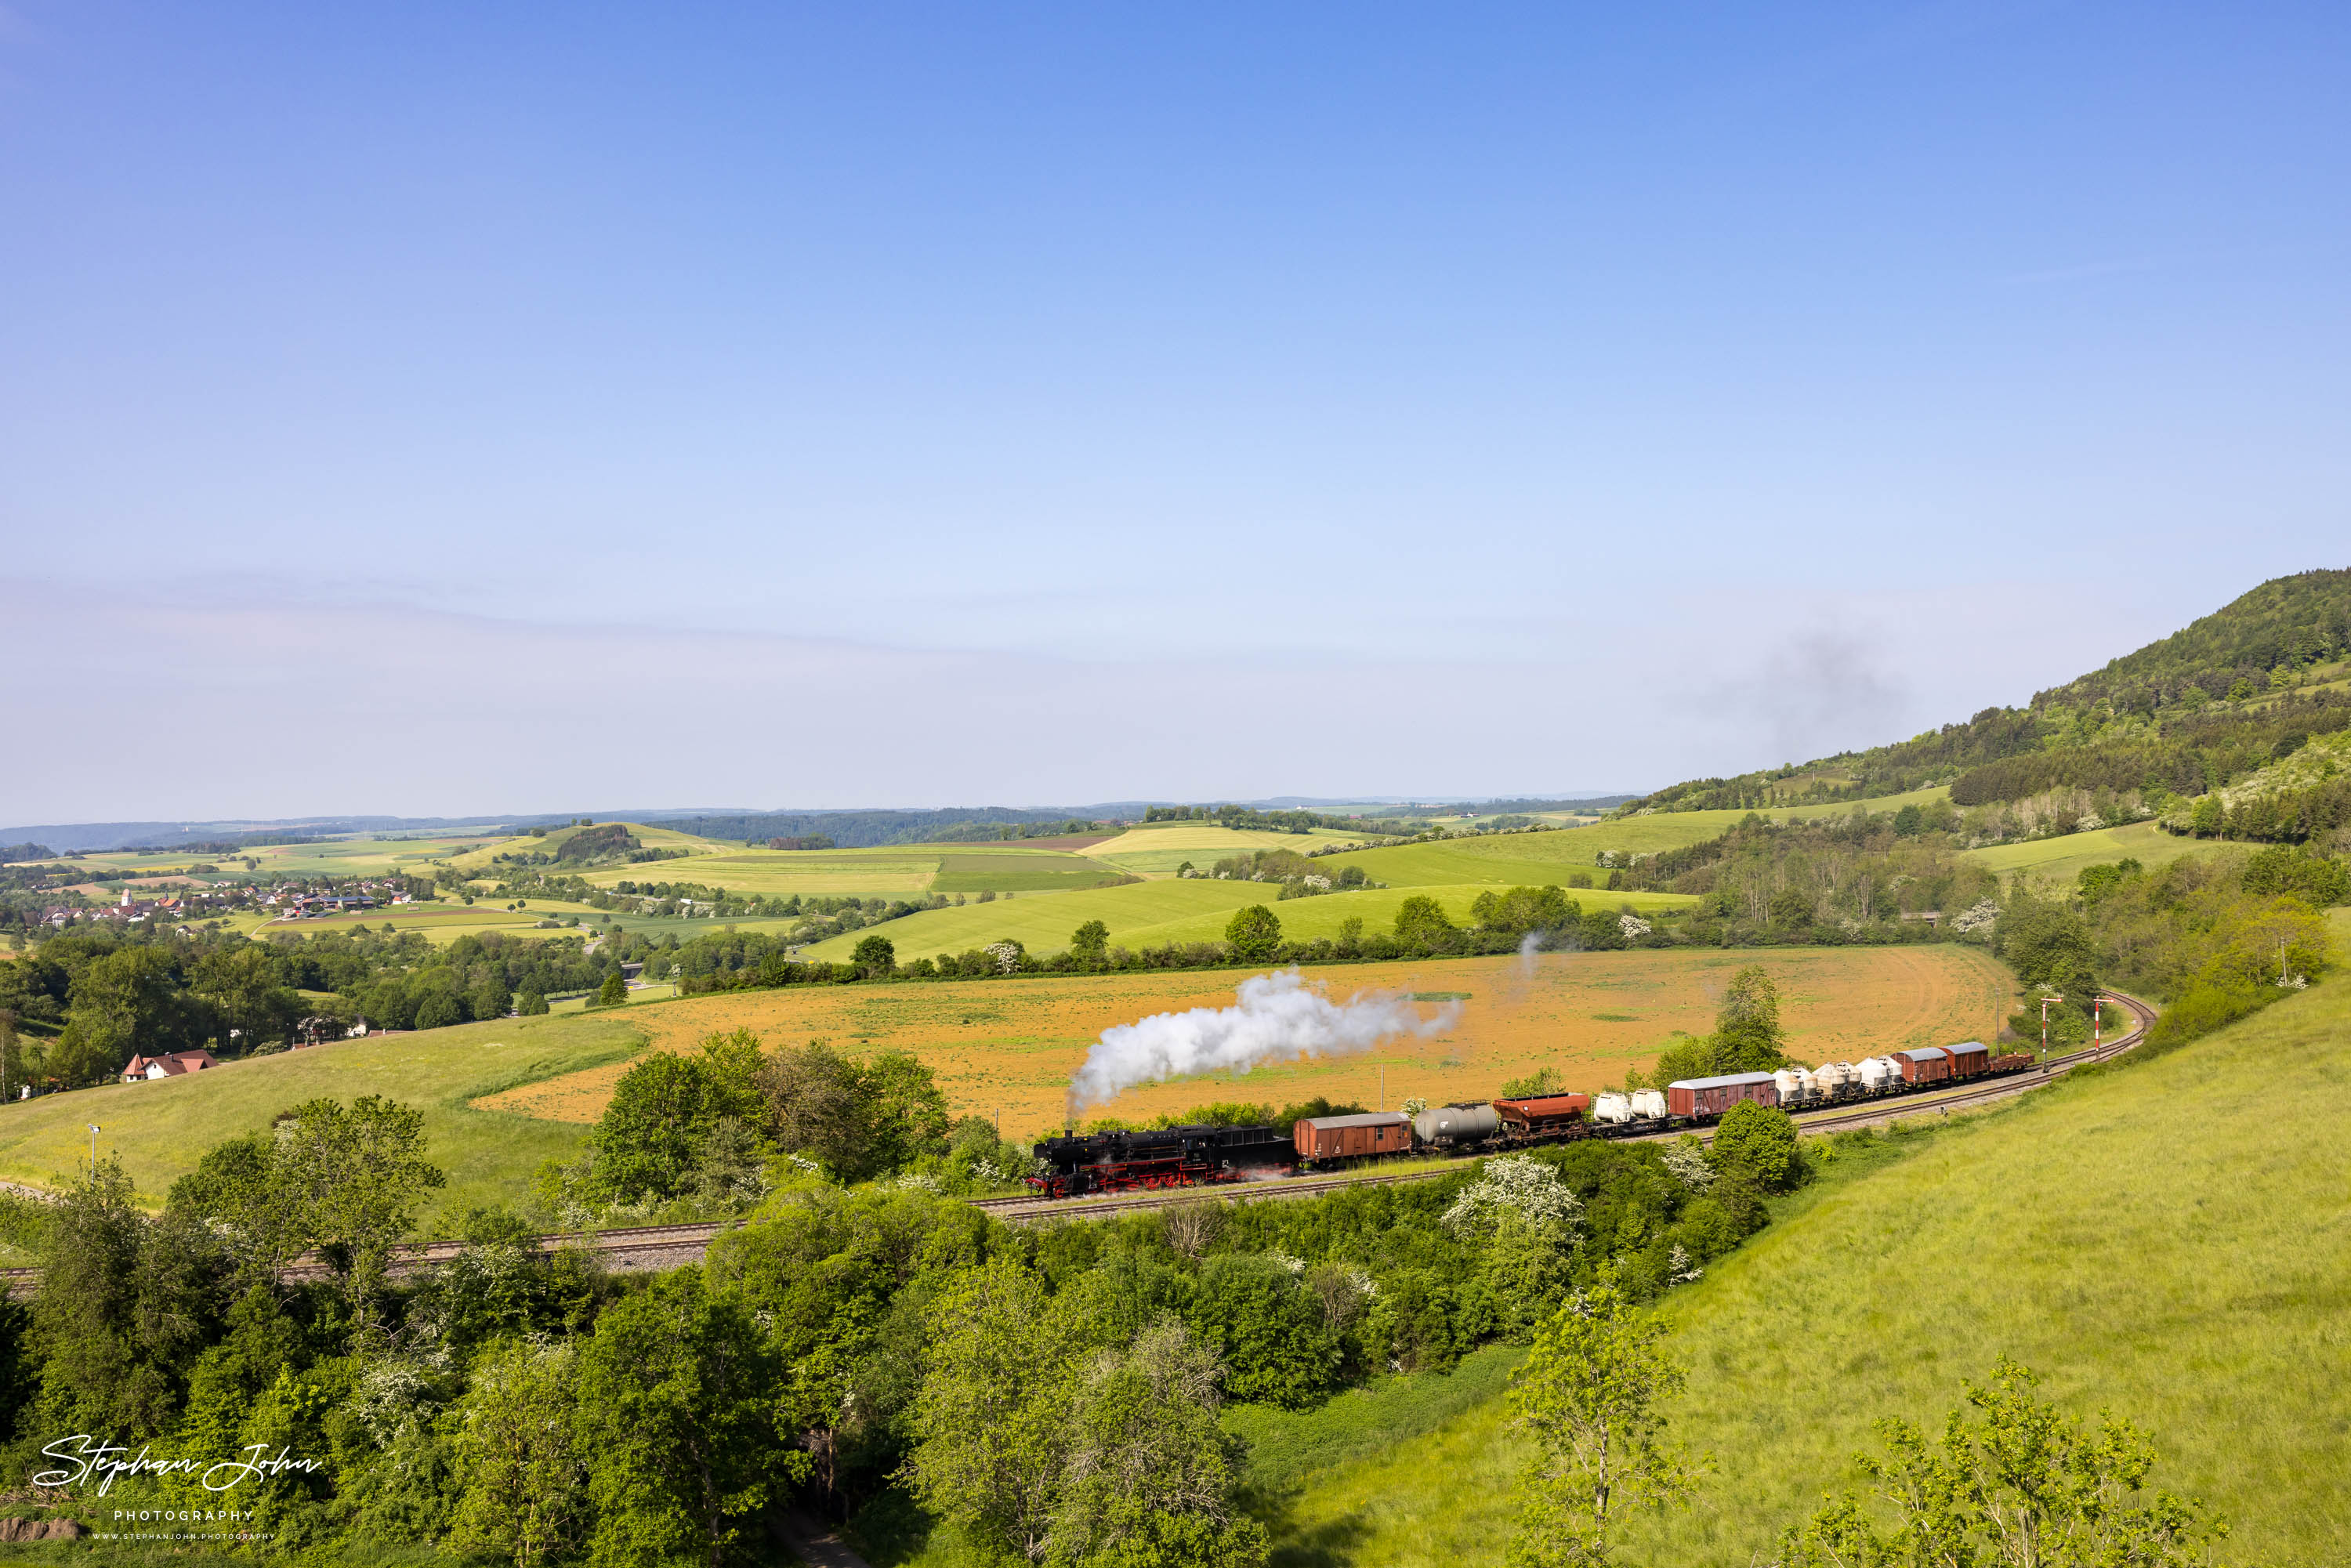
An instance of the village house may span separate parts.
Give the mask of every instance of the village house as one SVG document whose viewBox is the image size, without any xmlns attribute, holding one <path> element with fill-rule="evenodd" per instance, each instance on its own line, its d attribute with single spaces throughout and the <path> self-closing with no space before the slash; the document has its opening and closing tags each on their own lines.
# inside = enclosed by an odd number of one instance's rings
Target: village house
<svg viewBox="0 0 2351 1568">
<path fill-rule="evenodd" d="M 218 1066 L 216 1061 L 208 1051 L 199 1049 L 155 1056 L 135 1055 L 123 1070 L 122 1082 L 128 1083 L 187 1074 Z"/>
</svg>

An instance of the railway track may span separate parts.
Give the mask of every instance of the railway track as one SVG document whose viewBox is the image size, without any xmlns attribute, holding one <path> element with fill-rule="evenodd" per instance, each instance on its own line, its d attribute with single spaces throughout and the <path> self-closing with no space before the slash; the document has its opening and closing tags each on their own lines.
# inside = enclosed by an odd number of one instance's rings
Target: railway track
<svg viewBox="0 0 2351 1568">
<path fill-rule="evenodd" d="M 973 1200 L 972 1206 L 1010 1224 L 1029 1224 L 1047 1219 L 1105 1218 L 1210 1198 L 1301 1198 L 1341 1189 L 1396 1185 L 1439 1178 L 1460 1167 L 1449 1160 L 1435 1168 L 1289 1177 L 1119 1194 L 1098 1197 L 1051 1199 L 1021 1195 Z M 2038 1071 L 1955 1090 L 1792 1113 L 1801 1132 L 1818 1134 L 1976 1108 L 2028 1092 L 2081 1066 L 2108 1061 L 2141 1041 L 2156 1013 L 2141 999 L 2108 990 L 2105 994 L 2133 1015 L 2130 1028 L 2108 1041 L 2043 1062 Z M 731 1220 L 544 1234 L 535 1239 L 538 1252 L 550 1255 L 578 1247 L 596 1253 L 604 1266 L 627 1272 L 665 1269 L 702 1260 L 712 1239 L 740 1223 Z M 464 1252 L 465 1243 L 443 1240 L 412 1245 L 401 1250 L 391 1268 L 396 1277 L 447 1263 Z M 40 1277 L 37 1268 L 0 1269 L 0 1284 L 12 1295 L 27 1293 Z M 326 1263 L 307 1254 L 285 1271 L 287 1281 L 327 1279 L 331 1273 Z M 1684 1135 L 1677 1130 L 1632 1136 L 1624 1142 L 1658 1141 Z M 1712 1141 L 1713 1127 L 1693 1130 L 1700 1141 Z"/>
<path fill-rule="evenodd" d="M 2133 1016 L 2129 1029 L 2097 1046 L 2049 1060 L 2037 1071 L 1947 1092 L 1900 1095 L 1855 1105 L 1792 1113 L 1801 1132 L 1818 1134 L 1886 1124 L 1920 1115 L 1946 1115 L 1955 1110 L 1978 1108 L 2040 1088 L 2077 1067 L 2106 1061 L 2138 1043 L 2154 1019 L 2154 1009 L 2138 998 L 2110 991 L 2105 993 Z M 1355 1176 L 1273 1178 L 1263 1181 L 1160 1189 L 1094 1198 L 1050 1199 L 1019 1197 L 977 1200 L 973 1205 L 1015 1225 L 1058 1218 L 1090 1218 L 1163 1207 L 1208 1197 L 1257 1198 L 1310 1197 L 1343 1187 L 1391 1185 L 1439 1178 L 1460 1167 L 1450 1161 L 1435 1168 Z M 1625 1137 L 1623 1142 L 1663 1141 L 1685 1135 L 1680 1129 Z M 1711 1126 L 1689 1130 L 1701 1142 L 1712 1142 L 1716 1130 Z"/>
</svg>

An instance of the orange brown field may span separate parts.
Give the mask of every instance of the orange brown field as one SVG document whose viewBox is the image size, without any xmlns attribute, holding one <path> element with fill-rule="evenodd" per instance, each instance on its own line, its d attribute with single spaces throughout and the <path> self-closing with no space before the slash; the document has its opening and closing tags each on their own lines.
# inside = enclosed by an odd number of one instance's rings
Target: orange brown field
<svg viewBox="0 0 2351 1568">
<path fill-rule="evenodd" d="M 1553 1064 L 1573 1086 L 1595 1087 L 1619 1081 L 1628 1065 L 1646 1066 L 1673 1030 L 1707 1031 L 1729 976 L 1745 963 L 1761 963 L 1779 983 L 1793 1054 L 1807 1062 L 1972 1038 L 1990 1040 L 2014 1000 L 2013 976 L 1976 949 L 1939 945 L 1900 948 L 1802 949 L 1767 953 L 1622 952 L 1540 956 L 1531 967 L 1511 956 L 1335 967 L 1307 972 L 1340 998 L 1359 989 L 1468 994 L 1459 1027 L 1441 1040 L 1403 1042 L 1365 1055 L 1145 1085 L 1090 1113 L 1140 1120 L 1215 1101 L 1381 1100 L 1391 1107 L 1410 1095 L 1437 1102 L 1491 1097 L 1504 1080 Z M 782 989 L 695 998 L 627 1010 L 654 1049 L 688 1050 L 705 1034 L 749 1026 L 770 1046 L 820 1038 L 852 1054 L 892 1046 L 913 1051 L 931 1065 L 956 1112 L 1000 1116 L 1005 1134 L 1026 1138 L 1062 1125 L 1066 1083 L 1102 1029 L 1156 1012 L 1231 1005 L 1241 972 L 1219 971 Z M 480 1107 L 578 1124 L 595 1121 L 625 1062 L 541 1082 L 475 1102 Z"/>
</svg>

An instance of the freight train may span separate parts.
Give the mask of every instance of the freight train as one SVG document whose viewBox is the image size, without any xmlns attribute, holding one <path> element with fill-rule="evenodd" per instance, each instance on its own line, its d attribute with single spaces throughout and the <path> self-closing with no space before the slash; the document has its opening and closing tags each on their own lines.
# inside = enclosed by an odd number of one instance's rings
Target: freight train
<svg viewBox="0 0 2351 1568">
<path fill-rule="evenodd" d="M 1592 1137 L 1637 1136 L 1711 1124 L 1741 1102 L 1794 1110 L 1889 1098 L 1955 1082 L 2011 1075 L 2034 1067 L 2030 1054 L 1993 1056 L 1981 1043 L 1970 1041 L 1946 1047 L 1925 1047 L 1866 1060 L 1678 1081 L 1661 1091 L 1557 1094 L 1430 1107 L 1416 1113 L 1373 1113 L 1301 1119 L 1285 1134 L 1272 1125 L 1190 1126 L 1070 1135 L 1040 1142 L 1033 1152 L 1042 1169 L 1026 1181 L 1050 1197 L 1276 1178 L 1311 1170 L 1407 1155 L 1477 1155 Z"/>
</svg>

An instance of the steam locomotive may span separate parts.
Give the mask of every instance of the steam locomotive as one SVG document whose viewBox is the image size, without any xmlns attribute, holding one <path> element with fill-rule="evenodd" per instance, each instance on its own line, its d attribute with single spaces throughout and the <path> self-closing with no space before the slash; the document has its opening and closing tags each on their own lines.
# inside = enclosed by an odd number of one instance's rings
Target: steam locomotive
<svg viewBox="0 0 2351 1568">
<path fill-rule="evenodd" d="M 1900 1051 L 1862 1061 L 1677 1081 L 1662 1092 L 1554 1094 L 1431 1107 L 1416 1113 L 1374 1113 L 1301 1119 L 1285 1135 L 1272 1125 L 1188 1126 L 1061 1136 L 1039 1143 L 1033 1152 L 1044 1170 L 1027 1178 L 1029 1186 L 1050 1197 L 1267 1179 L 1366 1160 L 1409 1155 L 1477 1155 L 1592 1137 L 1628 1137 L 1711 1124 L 1740 1102 L 1796 1110 L 1890 1097 L 1959 1081 L 2008 1075 L 2032 1069 L 2035 1059 L 2023 1053 L 1994 1057 L 1979 1042 Z"/>
</svg>

